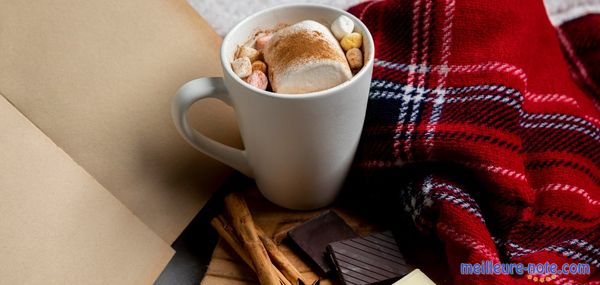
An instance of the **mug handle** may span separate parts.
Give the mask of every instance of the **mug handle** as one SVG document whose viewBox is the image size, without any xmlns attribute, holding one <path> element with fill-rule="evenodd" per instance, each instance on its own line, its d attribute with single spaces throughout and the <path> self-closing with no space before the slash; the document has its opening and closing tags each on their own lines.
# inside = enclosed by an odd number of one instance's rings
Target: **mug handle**
<svg viewBox="0 0 600 285">
<path fill-rule="evenodd" d="M 196 149 L 215 159 L 232 167 L 249 177 L 253 176 L 252 170 L 248 162 L 245 151 L 222 144 L 202 134 L 189 126 L 186 115 L 190 106 L 201 99 L 210 98 L 218 99 L 231 106 L 230 97 L 224 85 L 223 78 L 219 77 L 206 77 L 192 80 L 183 85 L 178 91 L 172 102 L 171 111 L 172 118 L 177 129 L 184 139 Z"/>
</svg>

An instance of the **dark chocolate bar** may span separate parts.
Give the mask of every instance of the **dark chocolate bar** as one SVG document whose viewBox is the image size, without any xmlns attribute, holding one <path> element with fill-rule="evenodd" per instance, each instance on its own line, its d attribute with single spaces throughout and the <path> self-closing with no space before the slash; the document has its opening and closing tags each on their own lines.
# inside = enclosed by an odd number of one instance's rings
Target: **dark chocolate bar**
<svg viewBox="0 0 600 285">
<path fill-rule="evenodd" d="M 327 211 L 322 214 L 292 229 L 288 233 L 290 240 L 298 246 L 312 261 L 323 273 L 327 274 L 333 270 L 333 269 L 326 251 L 327 245 L 332 242 L 357 237 L 357 235 L 345 222 L 345 221 L 332 211 Z"/>
<path fill-rule="evenodd" d="M 338 275 L 342 283 L 346 285 L 365 285 L 370 284 L 387 285 L 391 284 L 410 272 L 413 268 L 407 264 L 403 256 L 400 252 L 395 240 L 391 232 L 387 231 L 362 238 L 357 238 L 330 243 L 327 249 L 336 267 Z"/>
</svg>

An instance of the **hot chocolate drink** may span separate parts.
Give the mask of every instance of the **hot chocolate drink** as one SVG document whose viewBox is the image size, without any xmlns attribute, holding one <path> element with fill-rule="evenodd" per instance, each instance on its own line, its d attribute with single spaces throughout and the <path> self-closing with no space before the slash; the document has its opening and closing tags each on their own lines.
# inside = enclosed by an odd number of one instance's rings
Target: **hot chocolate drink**
<svg viewBox="0 0 600 285">
<path fill-rule="evenodd" d="M 239 46 L 232 62 L 232 70 L 249 84 L 257 88 L 283 94 L 300 94 L 320 91 L 331 88 L 351 79 L 353 75 L 361 69 L 364 63 L 362 47 L 362 35 L 354 31 L 354 22 L 346 16 L 340 16 L 331 25 L 331 30 L 322 24 L 312 20 L 305 20 L 288 26 L 284 26 L 274 30 L 256 33 L 249 42 Z"/>
</svg>

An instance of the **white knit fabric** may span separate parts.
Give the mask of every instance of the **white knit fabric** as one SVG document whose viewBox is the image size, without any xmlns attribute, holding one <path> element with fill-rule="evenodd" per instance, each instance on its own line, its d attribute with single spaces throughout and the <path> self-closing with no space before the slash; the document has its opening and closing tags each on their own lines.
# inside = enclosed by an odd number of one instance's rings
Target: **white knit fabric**
<svg viewBox="0 0 600 285">
<path fill-rule="evenodd" d="M 274 0 L 187 0 L 190 4 L 216 31 L 219 35 L 223 36 L 237 23 L 246 17 L 254 13 L 266 8 L 283 4 L 296 3 L 315 3 L 328 5 L 342 9 L 346 9 L 364 0 Z"/>
<path fill-rule="evenodd" d="M 568 1 L 564 0 L 544 0 L 544 4 L 545 4 L 548 15 L 551 21 L 554 26 L 558 26 L 565 22 L 590 14 L 600 14 L 600 0 L 572 0 Z"/>
<path fill-rule="evenodd" d="M 219 35 L 223 36 L 237 23 L 246 17 L 256 12 L 266 8 L 278 5 L 292 3 L 318 3 L 346 9 L 365 0 L 187 0 L 194 9 L 205 19 L 209 22 Z M 559 25 L 567 21 L 592 13 L 600 13 L 600 0 L 544 0 L 545 5 L 550 19 L 555 26 Z"/>
</svg>

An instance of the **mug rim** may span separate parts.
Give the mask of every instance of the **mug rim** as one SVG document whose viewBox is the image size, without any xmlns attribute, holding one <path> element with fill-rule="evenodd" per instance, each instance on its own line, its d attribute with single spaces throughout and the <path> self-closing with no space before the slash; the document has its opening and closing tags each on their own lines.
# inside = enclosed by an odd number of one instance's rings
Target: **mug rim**
<svg viewBox="0 0 600 285">
<path fill-rule="evenodd" d="M 374 41 L 369 30 L 362 21 L 347 11 L 326 5 L 318 4 L 285 4 L 276 6 L 259 11 L 247 17 L 234 26 L 227 34 L 223 40 L 220 50 L 221 63 L 225 74 L 230 77 L 238 84 L 244 88 L 249 89 L 255 93 L 275 98 L 296 99 L 304 99 L 322 96 L 331 93 L 337 92 L 348 88 L 355 82 L 366 75 L 374 61 L 375 50 Z M 231 36 L 235 31 L 249 22 L 264 14 L 283 9 L 298 8 L 302 8 L 307 7 L 323 9 L 335 11 L 352 19 L 360 28 L 364 32 L 363 37 L 371 47 L 369 53 L 368 61 L 366 61 L 360 71 L 349 80 L 330 88 L 318 91 L 306 93 L 278 93 L 260 89 L 247 83 L 237 76 L 233 71 L 224 49 L 227 43 L 231 40 Z"/>
</svg>

